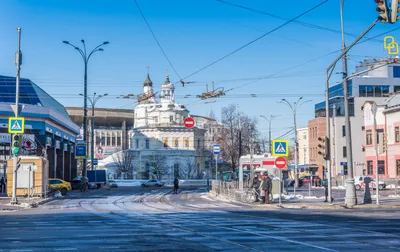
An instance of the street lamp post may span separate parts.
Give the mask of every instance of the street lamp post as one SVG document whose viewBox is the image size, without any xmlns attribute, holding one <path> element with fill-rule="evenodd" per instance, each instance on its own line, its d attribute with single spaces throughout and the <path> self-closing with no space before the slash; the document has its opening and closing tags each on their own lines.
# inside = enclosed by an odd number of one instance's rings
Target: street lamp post
<svg viewBox="0 0 400 252">
<path fill-rule="evenodd" d="M 312 101 L 310 100 L 305 101 L 300 104 L 299 103 L 303 98 L 304 97 L 300 97 L 297 101 L 293 103 L 293 105 L 289 103 L 286 99 L 283 99 L 277 103 L 283 103 L 289 106 L 291 109 L 293 113 L 294 121 L 294 129 L 295 149 L 295 182 L 294 191 L 298 186 L 299 182 L 298 171 L 298 150 L 297 127 L 297 122 L 296 117 L 297 113 L 297 109 L 303 104 Z"/>
<path fill-rule="evenodd" d="M 269 118 L 268 118 L 265 116 L 261 115 L 259 116 L 267 120 L 269 124 L 269 141 L 268 139 L 269 145 L 269 153 L 272 154 L 272 141 L 271 130 L 271 126 L 272 120 L 276 118 L 278 116 L 272 115 L 271 114 Z"/>
<path fill-rule="evenodd" d="M 95 125 L 94 118 L 94 112 L 95 106 L 97 102 L 99 99 L 108 95 L 107 93 L 102 95 L 98 95 L 95 93 L 94 92 L 93 97 L 88 96 L 87 98 L 89 101 L 91 105 L 92 109 L 92 117 L 91 136 L 91 170 L 95 169 L 94 168 L 93 160 L 94 158 L 94 129 Z M 82 96 L 84 95 L 82 94 L 78 94 Z"/>
<path fill-rule="evenodd" d="M 63 44 L 64 43 L 71 46 L 79 52 L 84 62 L 84 108 L 83 129 L 83 139 L 86 143 L 87 137 L 87 86 L 87 66 L 90 58 L 93 54 L 94 53 L 98 51 L 103 51 L 103 49 L 99 47 L 110 43 L 108 41 L 104 42 L 101 44 L 97 46 L 89 53 L 87 53 L 85 41 L 82 39 L 81 41 L 83 45 L 83 50 L 67 41 L 63 41 Z M 83 165 L 82 176 L 86 176 L 86 168 L 87 158 L 83 159 Z"/>
</svg>

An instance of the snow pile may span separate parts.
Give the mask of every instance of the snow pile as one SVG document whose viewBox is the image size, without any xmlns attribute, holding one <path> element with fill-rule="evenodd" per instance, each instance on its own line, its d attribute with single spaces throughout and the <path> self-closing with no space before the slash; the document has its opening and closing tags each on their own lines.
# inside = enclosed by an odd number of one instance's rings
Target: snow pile
<svg viewBox="0 0 400 252">
<path fill-rule="evenodd" d="M 400 195 L 388 195 L 389 198 L 400 198 Z"/>
<path fill-rule="evenodd" d="M 318 197 L 314 196 L 304 196 L 304 199 L 318 199 Z"/>
<path fill-rule="evenodd" d="M 342 186 L 332 186 L 333 189 L 346 189 L 346 187 Z"/>
<path fill-rule="evenodd" d="M 118 186 L 121 187 L 134 187 L 141 186 L 142 183 L 146 181 L 140 181 L 128 180 L 126 181 L 116 181 Z"/>
<path fill-rule="evenodd" d="M 62 198 L 63 196 L 60 191 L 56 191 L 58 192 L 55 192 L 53 196 L 56 198 Z"/>
<path fill-rule="evenodd" d="M 391 185 L 387 185 L 386 188 L 387 189 L 396 189 L 396 185 L 390 184 Z M 400 189 L 400 186 L 397 186 L 398 189 Z"/>
</svg>

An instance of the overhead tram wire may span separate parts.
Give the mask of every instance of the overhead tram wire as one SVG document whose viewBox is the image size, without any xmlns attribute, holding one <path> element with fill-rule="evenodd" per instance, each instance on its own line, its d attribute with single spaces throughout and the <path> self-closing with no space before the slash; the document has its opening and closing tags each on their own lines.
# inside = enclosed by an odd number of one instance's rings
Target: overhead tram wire
<svg viewBox="0 0 400 252">
<path fill-rule="evenodd" d="M 217 1 L 224 4 L 236 7 L 243 9 L 260 14 L 272 17 L 278 19 L 287 21 L 288 19 L 281 16 L 263 11 L 258 10 L 245 6 L 236 4 L 222 0 L 215 0 Z M 314 24 L 296 20 L 293 21 L 293 22 L 304 26 L 310 28 L 322 30 L 332 32 L 337 34 L 341 34 L 340 30 L 333 29 L 321 26 Z M 350 33 L 345 32 L 345 35 L 351 36 L 356 38 L 358 35 Z M 375 43 L 376 42 L 382 43 L 382 41 L 373 39 Z"/>
<path fill-rule="evenodd" d="M 174 66 L 165 52 L 156 36 L 146 18 L 144 14 L 137 1 L 138 0 L 134 0 L 137 7 L 142 17 L 151 33 L 153 37 L 157 43 L 163 54 L 167 60 L 169 64 L 173 70 L 180 80 L 182 80 L 182 79 L 176 70 Z"/>
<path fill-rule="evenodd" d="M 297 19 L 305 15 L 324 4 L 330 0 L 326 0 L 321 3 L 313 7 L 291 19 L 282 24 L 266 33 L 251 41 L 242 46 L 228 54 L 220 58 L 200 69 L 189 75 L 182 79 L 184 80 L 200 72 L 217 63 L 221 61 L 239 51 L 254 43 L 281 28 L 287 25 Z"/>
</svg>

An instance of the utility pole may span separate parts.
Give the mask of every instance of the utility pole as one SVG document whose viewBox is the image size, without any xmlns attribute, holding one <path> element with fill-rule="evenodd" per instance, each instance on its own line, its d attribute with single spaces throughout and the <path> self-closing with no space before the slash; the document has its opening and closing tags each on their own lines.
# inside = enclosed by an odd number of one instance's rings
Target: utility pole
<svg viewBox="0 0 400 252">
<path fill-rule="evenodd" d="M 271 128 L 272 120 L 278 116 L 272 115 L 270 115 L 269 118 L 266 117 L 262 115 L 259 116 L 267 120 L 269 124 L 269 141 L 268 139 L 269 143 L 269 153 L 272 154 L 272 143 Z"/>
<path fill-rule="evenodd" d="M 94 134 L 95 122 L 94 118 L 95 112 L 95 106 L 97 102 L 99 99 L 108 95 L 107 93 L 102 95 L 96 95 L 96 93 L 94 93 L 93 96 L 93 98 L 89 97 L 90 96 L 87 97 L 91 105 L 92 109 L 92 114 L 91 137 L 91 170 L 94 170 L 94 166 L 93 162 L 94 158 Z M 84 96 L 83 94 L 79 94 L 79 95 Z"/>
<path fill-rule="evenodd" d="M 375 149 L 376 163 L 376 204 L 379 205 L 379 157 L 378 142 L 379 136 L 378 138 L 377 123 L 376 117 L 377 111 L 377 104 L 374 102 L 373 102 L 371 110 L 373 114 L 374 120 L 374 127 L 375 141 L 374 145 Z"/>
<path fill-rule="evenodd" d="M 346 190 L 346 204 L 351 203 L 349 204 L 357 203 L 357 199 L 354 181 L 353 159 L 352 154 L 352 148 L 351 127 L 349 109 L 348 81 L 347 74 L 347 55 L 345 52 L 346 50 L 344 32 L 344 20 L 343 16 L 344 0 L 341 0 L 340 10 L 341 22 L 342 44 L 342 53 L 344 53 L 342 58 L 343 84 L 344 103 L 345 125 L 346 140 L 347 162 L 348 171 L 347 188 L 350 190 Z M 329 182 L 329 189 L 331 186 L 331 168 L 329 171 L 329 179 L 328 184 Z"/>
<path fill-rule="evenodd" d="M 310 100 L 305 101 L 300 104 L 299 103 L 303 98 L 304 97 L 300 97 L 293 105 L 289 103 L 286 99 L 280 99 L 282 100 L 277 103 L 283 103 L 289 106 L 291 109 L 293 113 L 294 125 L 294 132 L 295 152 L 295 184 L 294 188 L 295 188 L 297 188 L 299 184 L 298 167 L 298 148 L 297 129 L 297 122 L 296 118 L 297 110 L 302 104 L 312 101 Z M 294 193 L 295 193 L 295 189 L 294 189 Z"/>
<path fill-rule="evenodd" d="M 83 111 L 84 109 L 83 124 L 83 139 L 86 144 L 87 144 L 87 102 L 88 98 L 87 93 L 87 73 L 88 63 L 90 58 L 93 54 L 94 53 L 100 51 L 104 51 L 104 49 L 99 47 L 109 44 L 108 40 L 97 46 L 89 53 L 87 52 L 86 47 L 85 41 L 82 39 L 81 41 L 83 45 L 83 50 L 80 48 L 72 44 L 67 41 L 63 41 L 63 43 L 71 46 L 79 52 L 84 62 L 84 106 Z M 83 160 L 83 165 L 82 176 L 87 176 L 86 170 L 87 170 L 86 166 L 87 160 L 87 153 L 86 156 Z"/>
<path fill-rule="evenodd" d="M 15 117 L 19 117 L 19 96 L 20 74 L 20 67 L 22 63 L 22 54 L 20 49 L 21 41 L 21 28 L 17 28 L 18 34 L 18 47 L 15 59 L 16 69 L 16 91 L 15 112 Z M 18 157 L 14 152 L 13 163 L 13 170 L 12 193 L 11 204 L 18 204 L 18 200 L 16 195 L 17 185 Z"/>
</svg>

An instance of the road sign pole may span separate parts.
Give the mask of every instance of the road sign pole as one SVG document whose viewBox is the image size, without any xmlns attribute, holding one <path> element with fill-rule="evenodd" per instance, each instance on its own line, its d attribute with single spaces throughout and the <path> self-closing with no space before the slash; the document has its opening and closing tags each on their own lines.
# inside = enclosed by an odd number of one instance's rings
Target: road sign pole
<svg viewBox="0 0 400 252">
<path fill-rule="evenodd" d="M 282 169 L 278 169 L 280 170 L 280 181 L 279 185 L 280 183 L 279 190 L 279 206 L 281 206 L 281 200 L 282 190 L 283 182 Z"/>
<path fill-rule="evenodd" d="M 217 164 L 218 155 L 215 155 L 216 167 L 216 179 L 218 182 L 218 162 Z"/>
<path fill-rule="evenodd" d="M 16 92 L 15 113 L 15 117 L 19 117 L 19 94 L 20 74 L 20 68 L 21 64 L 22 56 L 20 49 L 21 39 L 21 28 L 18 28 L 18 47 L 15 60 L 16 60 Z M 12 182 L 13 184 L 12 189 L 12 193 L 11 204 L 18 204 L 18 201 L 16 196 L 17 182 L 17 168 L 18 158 L 14 153 L 13 162 L 13 178 Z"/>
<path fill-rule="evenodd" d="M 31 189 L 30 191 L 31 185 L 31 166 L 29 166 L 28 170 L 29 174 L 28 179 L 28 201 L 30 201 L 30 195 Z"/>
</svg>

